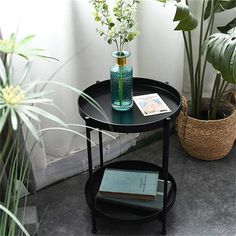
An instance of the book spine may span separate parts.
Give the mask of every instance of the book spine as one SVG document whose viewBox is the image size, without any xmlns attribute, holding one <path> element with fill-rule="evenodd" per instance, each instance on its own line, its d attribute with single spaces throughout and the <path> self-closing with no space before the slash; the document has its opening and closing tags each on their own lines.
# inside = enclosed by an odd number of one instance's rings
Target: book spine
<svg viewBox="0 0 236 236">
<path fill-rule="evenodd" d="M 136 194 L 120 193 L 112 192 L 108 192 L 98 191 L 100 192 L 102 196 L 108 197 L 121 198 L 126 199 L 147 200 L 155 200 L 155 197 L 157 196 L 149 195 L 142 195 Z"/>
</svg>

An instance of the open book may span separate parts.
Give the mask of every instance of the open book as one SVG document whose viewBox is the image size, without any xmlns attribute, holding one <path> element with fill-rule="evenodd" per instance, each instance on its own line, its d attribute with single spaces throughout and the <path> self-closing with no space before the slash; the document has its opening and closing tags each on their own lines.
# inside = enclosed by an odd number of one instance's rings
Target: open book
<svg viewBox="0 0 236 236">
<path fill-rule="evenodd" d="M 134 96 L 133 98 L 138 107 L 144 116 L 148 116 L 153 115 L 160 114 L 168 112 L 172 112 L 162 99 L 157 93 L 153 93 L 153 94 L 142 95 L 138 96 Z"/>
</svg>

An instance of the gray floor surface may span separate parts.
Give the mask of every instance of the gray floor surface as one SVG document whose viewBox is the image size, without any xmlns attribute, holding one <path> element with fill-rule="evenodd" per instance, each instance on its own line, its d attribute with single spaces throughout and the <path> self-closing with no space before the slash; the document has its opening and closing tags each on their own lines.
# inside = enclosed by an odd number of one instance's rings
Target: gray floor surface
<svg viewBox="0 0 236 236">
<path fill-rule="evenodd" d="M 176 180 L 178 190 L 175 203 L 167 215 L 167 236 L 236 236 L 236 146 L 236 144 L 228 156 L 220 160 L 211 162 L 198 160 L 190 157 L 183 151 L 179 144 L 177 136 L 171 136 L 170 150 L 169 171 Z M 85 183 L 88 177 L 88 173 L 84 173 L 39 191 L 37 195 L 38 213 L 41 220 L 39 231 L 39 236 L 87 236 L 91 235 L 91 214 L 85 200 L 84 189 Z M 161 222 L 157 220 L 147 223 L 135 225 L 125 225 L 108 222 L 102 218 L 97 218 L 98 235 L 120 235 L 124 236 L 129 235 L 160 235 L 161 227 Z M 151 144 L 129 153 L 117 159 L 135 159 L 148 161 L 160 165 L 162 157 L 162 140 Z"/>
</svg>

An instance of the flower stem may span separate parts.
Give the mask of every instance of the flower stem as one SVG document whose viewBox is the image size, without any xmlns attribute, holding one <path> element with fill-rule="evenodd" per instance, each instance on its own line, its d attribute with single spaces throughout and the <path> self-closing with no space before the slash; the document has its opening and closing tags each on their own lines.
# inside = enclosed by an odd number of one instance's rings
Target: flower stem
<svg viewBox="0 0 236 236">
<path fill-rule="evenodd" d="M 3 149 L 0 148 L 0 161 L 4 160 L 4 158 L 6 154 L 6 153 L 8 150 L 10 143 L 13 132 L 13 131 L 10 125 L 7 127 L 7 134 L 6 139 L 3 146 Z"/>
<path fill-rule="evenodd" d="M 123 96 L 123 85 L 124 87 L 123 82 L 123 66 L 121 66 L 120 69 L 121 72 L 120 75 L 118 82 L 119 97 L 119 101 L 121 107 L 122 106 Z"/>
</svg>

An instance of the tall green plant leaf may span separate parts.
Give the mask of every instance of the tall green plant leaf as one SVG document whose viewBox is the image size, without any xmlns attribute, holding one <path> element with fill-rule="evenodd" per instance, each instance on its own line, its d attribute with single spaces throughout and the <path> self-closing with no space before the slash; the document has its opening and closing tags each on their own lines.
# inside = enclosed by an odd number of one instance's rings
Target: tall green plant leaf
<svg viewBox="0 0 236 236">
<path fill-rule="evenodd" d="M 179 21 L 179 23 L 175 29 L 175 30 L 190 31 L 191 31 L 197 27 L 198 23 L 198 22 L 196 18 L 190 11 L 190 9 L 188 5 L 187 6 L 184 2 L 180 2 L 176 4 L 176 11 L 174 19 L 174 21 Z"/>
<path fill-rule="evenodd" d="M 66 126 L 66 125 L 61 119 L 54 115 L 38 107 L 26 105 L 24 105 L 24 108 L 31 111 L 32 112 L 36 114 L 44 117 L 57 123 L 63 125 L 61 126 Z M 21 108 L 21 104 L 19 107 Z"/>
<path fill-rule="evenodd" d="M 0 203 L 0 209 L 2 210 L 13 219 L 20 228 L 24 233 L 26 236 L 30 236 L 30 235 L 21 223 L 16 217 L 16 216 L 9 211 L 9 210 L 2 205 Z"/>
<path fill-rule="evenodd" d="M 16 48 L 17 49 L 25 45 L 31 41 L 35 36 L 36 35 L 31 35 L 27 36 L 19 42 L 17 43 Z"/>
<path fill-rule="evenodd" d="M 19 81 L 19 85 L 21 86 L 22 84 L 29 75 L 29 73 L 31 66 L 32 63 L 29 61 L 28 60 L 24 68 L 23 73 Z"/>
<path fill-rule="evenodd" d="M 223 79 L 231 83 L 236 83 L 236 27 L 232 29 L 226 34 L 220 33 L 216 33 L 210 36 L 209 39 L 204 42 L 202 49 L 202 51 L 206 51 L 206 55 L 207 61 L 211 63 L 214 68 L 222 73 L 222 75 Z"/>
<path fill-rule="evenodd" d="M 7 107 L 3 114 L 3 116 L 1 113 L 0 122 L 0 133 L 1 133 L 4 126 L 6 122 L 8 115 L 10 111 L 10 108 Z"/>
<path fill-rule="evenodd" d="M 198 23 L 197 19 L 195 17 L 191 12 L 188 17 L 183 20 L 181 20 L 175 29 L 175 30 L 190 31 L 191 31 L 197 27 Z"/>
<path fill-rule="evenodd" d="M 15 111 L 13 108 L 10 109 L 11 113 L 11 122 L 13 129 L 13 130 L 17 130 L 18 125 L 16 112 Z"/>
<path fill-rule="evenodd" d="M 7 81 L 6 71 L 4 66 L 2 60 L 0 60 L 0 82 L 3 81 L 1 82 L 5 85 Z"/>
<path fill-rule="evenodd" d="M 209 0 L 207 6 L 205 10 L 204 16 L 204 20 L 205 20 L 210 17 L 211 11 L 211 5 L 212 1 L 214 2 L 214 12 L 217 13 L 215 12 L 220 12 L 231 9 L 235 7 L 236 7 L 236 1 L 234 0 L 213 0 Z"/>
<path fill-rule="evenodd" d="M 188 6 L 183 2 L 181 2 L 177 4 L 176 7 L 177 7 L 176 9 L 175 18 L 174 16 L 174 21 L 178 21 L 186 19 L 188 16 L 189 18 L 190 13 L 190 9 L 189 6 Z"/>
<path fill-rule="evenodd" d="M 37 141 L 39 141 L 39 137 L 40 138 L 36 129 L 29 118 L 21 111 L 19 109 L 17 112 L 20 118 L 24 123 L 27 128 L 29 129 L 31 133 Z"/>
</svg>

